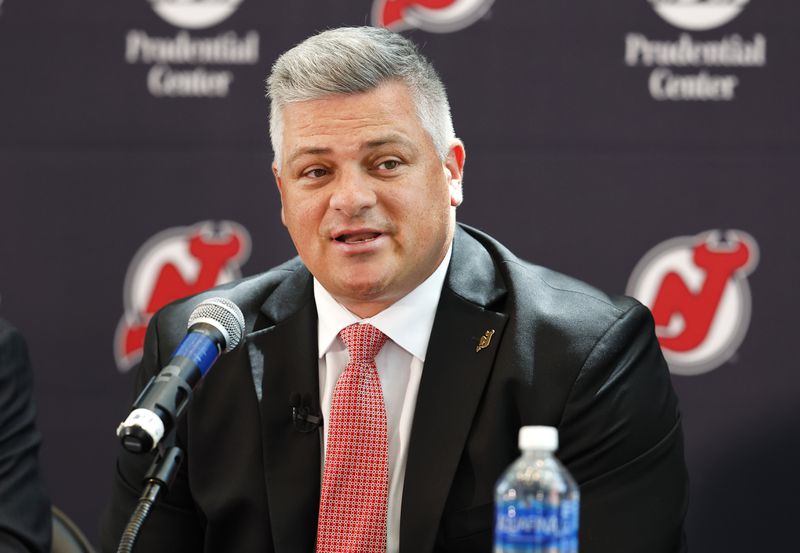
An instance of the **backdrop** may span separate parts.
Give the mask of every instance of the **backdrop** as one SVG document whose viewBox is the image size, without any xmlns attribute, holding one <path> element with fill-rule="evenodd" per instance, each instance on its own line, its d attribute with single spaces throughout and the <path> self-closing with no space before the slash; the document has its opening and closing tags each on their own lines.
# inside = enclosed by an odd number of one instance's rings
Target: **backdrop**
<svg viewBox="0 0 800 553">
<path fill-rule="evenodd" d="M 688 525 L 691 549 L 698 552 L 784 550 L 795 541 L 789 516 L 797 513 L 800 415 L 796 390 L 800 382 L 793 346 L 798 276 L 796 163 L 800 144 L 797 63 L 800 52 L 800 4 L 791 0 L 619 0 L 612 4 L 583 0 L 150 0 L 65 2 L 0 0 L 0 315 L 14 322 L 27 335 L 35 368 L 44 472 L 51 497 L 94 539 L 109 490 L 118 443 L 113 432 L 129 407 L 132 375 L 148 316 L 164 302 L 238 276 L 258 273 L 294 254 L 280 221 L 278 196 L 272 180 L 263 80 L 277 55 L 316 31 L 340 25 L 383 24 L 415 40 L 440 70 L 450 95 L 457 132 L 467 146 L 465 200 L 458 218 L 498 237 L 521 257 L 582 278 L 609 292 L 633 294 L 652 308 L 682 406 L 692 491 Z"/>
</svg>

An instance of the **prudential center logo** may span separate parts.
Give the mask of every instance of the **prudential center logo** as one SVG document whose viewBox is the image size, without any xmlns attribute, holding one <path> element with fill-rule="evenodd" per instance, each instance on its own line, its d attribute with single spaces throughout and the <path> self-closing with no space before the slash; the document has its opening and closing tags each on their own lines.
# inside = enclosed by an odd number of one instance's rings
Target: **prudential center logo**
<svg viewBox="0 0 800 553">
<path fill-rule="evenodd" d="M 738 16 L 749 0 L 649 0 L 655 11 L 667 22 L 679 28 L 691 31 L 702 31 L 716 28 L 729 22 Z"/>
<path fill-rule="evenodd" d="M 680 29 L 678 37 L 670 38 L 661 33 L 658 39 L 651 39 L 642 32 L 631 31 L 626 34 L 624 61 L 627 66 L 649 68 L 649 75 L 645 82 L 651 98 L 660 102 L 707 102 L 725 102 L 735 100 L 744 77 L 741 68 L 761 68 L 767 65 L 767 38 L 763 32 L 743 33 L 734 27 L 747 27 L 747 19 L 738 20 L 736 26 L 730 24 L 744 9 L 750 0 L 647 0 L 658 16 L 671 26 Z M 722 27 L 722 37 L 709 31 Z M 701 37 L 696 35 L 697 31 L 704 33 Z"/>
<path fill-rule="evenodd" d="M 255 29 L 242 33 L 230 22 L 220 26 L 240 7 L 242 0 L 148 0 L 148 4 L 159 17 L 178 29 L 172 36 L 154 35 L 144 28 L 130 29 L 127 33 L 125 41 L 125 61 L 132 65 L 145 65 L 148 69 L 144 80 L 148 91 L 154 98 L 225 98 L 230 95 L 239 67 L 258 64 L 260 51 L 260 35 Z"/>
<path fill-rule="evenodd" d="M 203 29 L 217 24 L 223 21 L 235 12 L 242 0 L 149 0 L 154 11 L 167 22 L 175 26 L 188 29 Z"/>
</svg>

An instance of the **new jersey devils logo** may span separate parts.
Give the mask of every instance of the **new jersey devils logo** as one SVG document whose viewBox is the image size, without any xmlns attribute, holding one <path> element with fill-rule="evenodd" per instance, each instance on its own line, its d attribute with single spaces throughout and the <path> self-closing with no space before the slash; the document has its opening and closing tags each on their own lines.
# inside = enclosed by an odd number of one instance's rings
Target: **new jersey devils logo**
<svg viewBox="0 0 800 553">
<path fill-rule="evenodd" d="M 758 249 L 754 238 L 741 231 L 724 232 L 716 230 L 706 232 L 694 237 L 682 237 L 663 242 L 648 252 L 635 268 L 626 291 L 650 307 L 656 324 L 656 333 L 672 372 L 678 374 L 698 374 L 709 371 L 721 365 L 733 355 L 745 336 L 749 324 L 751 301 L 747 277 L 754 269 L 758 261 Z"/>
<path fill-rule="evenodd" d="M 484 16 L 491 6 L 494 0 L 374 0 L 372 11 L 372 22 L 374 26 L 385 27 L 396 32 L 414 28 L 437 33 L 447 33 L 460 30 L 472 24 Z"/>
<path fill-rule="evenodd" d="M 125 312 L 117 328 L 115 340 L 115 356 L 119 371 L 127 371 L 141 359 L 146 328 L 150 318 L 157 310 L 172 301 L 203 291 L 241 276 L 240 266 L 249 258 L 250 240 L 248 232 L 236 223 L 228 221 L 217 223 L 205 221 L 189 227 L 170 228 L 155 235 L 146 242 L 135 255 L 127 271 L 124 287 Z"/>
</svg>

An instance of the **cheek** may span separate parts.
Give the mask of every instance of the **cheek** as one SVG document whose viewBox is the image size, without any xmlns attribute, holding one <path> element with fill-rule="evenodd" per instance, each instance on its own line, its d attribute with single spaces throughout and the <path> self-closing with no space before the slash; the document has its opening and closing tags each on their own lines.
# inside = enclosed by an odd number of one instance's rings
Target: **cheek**
<svg viewBox="0 0 800 553">
<path fill-rule="evenodd" d="M 417 234 L 436 233 L 449 219 L 451 204 L 449 187 L 440 181 L 432 180 L 427 181 L 433 183 L 430 188 L 417 190 L 416 194 L 406 198 L 405 204 L 406 216 L 417 229 Z"/>
<path fill-rule="evenodd" d="M 295 197 L 286 197 L 283 206 L 283 210 L 286 221 L 285 221 L 290 230 L 302 230 L 306 232 L 311 229 L 319 225 L 321 219 L 325 212 L 324 204 L 311 197 Z"/>
</svg>

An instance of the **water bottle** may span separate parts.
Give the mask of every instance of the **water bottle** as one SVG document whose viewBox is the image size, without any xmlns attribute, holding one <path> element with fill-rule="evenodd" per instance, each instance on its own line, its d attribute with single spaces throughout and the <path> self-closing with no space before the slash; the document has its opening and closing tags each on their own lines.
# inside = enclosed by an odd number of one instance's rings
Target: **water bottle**
<svg viewBox="0 0 800 553">
<path fill-rule="evenodd" d="M 520 429 L 519 444 L 522 454 L 504 473 L 497 484 L 495 499 L 496 512 L 494 553 L 578 553 L 579 491 L 573 478 L 552 453 L 558 448 L 558 433 L 555 428 L 543 426 L 527 426 Z"/>
</svg>

